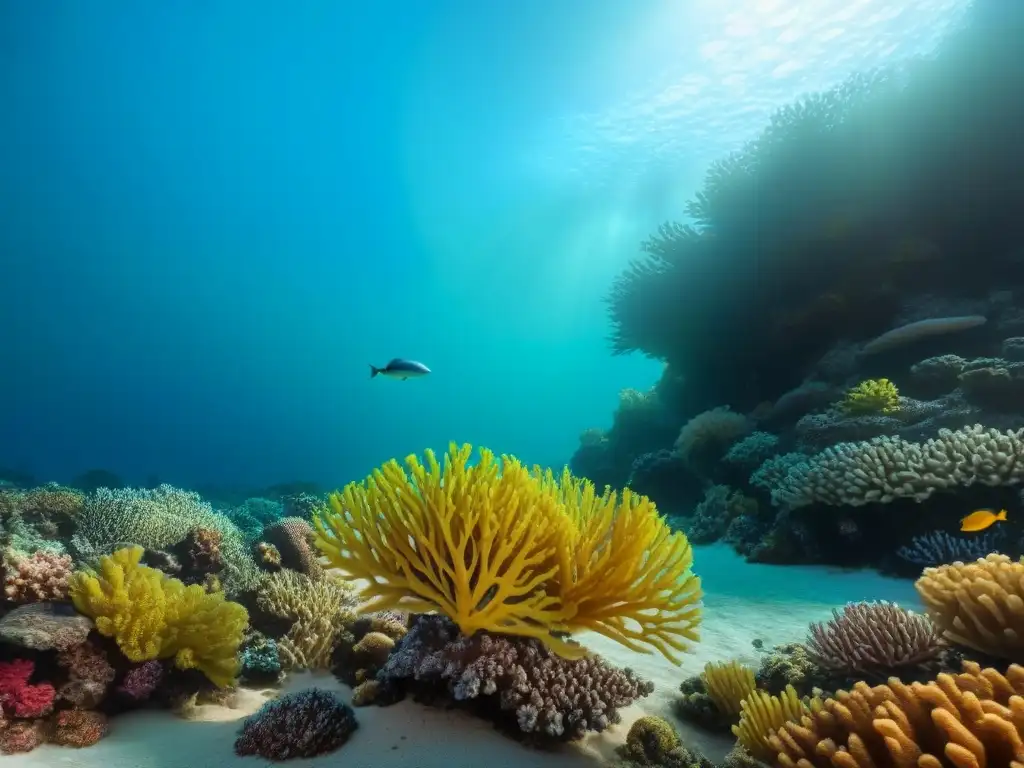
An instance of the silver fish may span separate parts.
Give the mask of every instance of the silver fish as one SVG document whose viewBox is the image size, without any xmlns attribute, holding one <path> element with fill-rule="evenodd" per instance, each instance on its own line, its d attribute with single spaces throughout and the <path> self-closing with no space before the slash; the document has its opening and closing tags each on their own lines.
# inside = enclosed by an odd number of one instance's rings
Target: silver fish
<svg viewBox="0 0 1024 768">
<path fill-rule="evenodd" d="M 384 368 L 379 368 L 371 364 L 371 378 L 381 375 L 391 378 L 405 380 L 411 378 L 416 378 L 424 376 L 431 373 L 430 369 L 425 365 L 419 362 L 397 358 L 390 360 Z"/>
</svg>

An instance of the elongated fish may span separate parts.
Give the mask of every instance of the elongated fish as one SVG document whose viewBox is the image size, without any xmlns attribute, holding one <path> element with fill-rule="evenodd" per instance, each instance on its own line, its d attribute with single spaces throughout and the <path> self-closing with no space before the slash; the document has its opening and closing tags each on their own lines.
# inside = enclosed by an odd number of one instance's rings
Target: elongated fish
<svg viewBox="0 0 1024 768">
<path fill-rule="evenodd" d="M 379 368 L 371 364 L 371 378 L 381 375 L 391 378 L 403 380 L 421 377 L 431 373 L 430 369 L 425 365 L 419 362 L 397 358 L 390 360 L 384 368 Z"/>
</svg>

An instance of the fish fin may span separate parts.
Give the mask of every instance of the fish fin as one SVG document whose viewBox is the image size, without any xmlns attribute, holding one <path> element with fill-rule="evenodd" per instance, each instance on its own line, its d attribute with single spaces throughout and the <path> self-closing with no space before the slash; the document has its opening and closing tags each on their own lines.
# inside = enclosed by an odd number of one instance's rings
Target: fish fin
<svg viewBox="0 0 1024 768">
<path fill-rule="evenodd" d="M 370 377 L 371 379 L 375 377 L 381 373 L 381 369 L 378 368 L 371 364 L 369 365 L 371 372 Z"/>
<path fill-rule="evenodd" d="M 1007 519 L 1007 511 L 1003 508 L 996 516 L 995 520 L 1004 521 Z"/>
</svg>

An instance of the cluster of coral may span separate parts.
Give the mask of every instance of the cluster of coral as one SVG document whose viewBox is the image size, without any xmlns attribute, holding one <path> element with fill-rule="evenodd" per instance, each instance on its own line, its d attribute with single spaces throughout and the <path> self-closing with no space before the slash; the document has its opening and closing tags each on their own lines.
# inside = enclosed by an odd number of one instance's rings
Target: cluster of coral
<svg viewBox="0 0 1024 768">
<path fill-rule="evenodd" d="M 638 350 L 666 362 L 664 376 L 650 392 L 624 391 L 610 429 L 585 431 L 570 466 L 600 486 L 629 487 L 652 498 L 696 544 L 723 540 L 755 562 L 867 565 L 912 577 L 924 566 L 1021 549 L 1020 484 L 1024 474 L 1024 228 L 1015 212 L 1024 202 L 1015 185 L 1024 161 L 1011 128 L 1021 117 L 1014 89 L 1024 88 L 1013 29 L 1024 27 L 1024 9 L 992 0 L 978 0 L 932 58 L 865 75 L 781 110 L 757 140 L 712 168 L 689 212 L 695 226 L 667 226 L 645 246 L 646 254 L 616 282 L 610 302 L 617 352 Z M 1008 522 L 981 534 L 960 534 L 959 520 L 980 508 L 1009 509 Z M 931 127 L 949 124 L 958 129 L 939 135 Z M 979 94 L 975 82 L 992 83 Z"/>
<path fill-rule="evenodd" d="M 686 535 L 671 530 L 649 499 L 632 493 L 598 492 L 588 480 L 527 468 L 513 458 L 453 445 L 445 456 L 387 463 L 365 480 L 322 499 L 303 497 L 304 517 L 288 515 L 296 507 L 257 498 L 217 511 L 197 494 L 164 485 L 153 489 L 97 489 L 86 493 L 54 485 L 0 490 L 3 597 L 0 610 L 0 753 L 26 752 L 43 743 L 84 747 L 107 735 L 122 712 L 142 707 L 166 707 L 187 715 L 198 701 L 229 701 L 237 685 L 276 686 L 292 670 L 331 671 L 352 690 L 354 706 L 393 704 L 411 692 L 420 701 L 463 707 L 523 741 L 549 745 L 578 739 L 620 721 L 617 710 L 652 692 L 653 684 L 592 654 L 571 635 L 584 630 L 600 633 L 633 650 L 660 653 L 674 662 L 697 640 L 702 594 Z M 333 692 L 315 688 L 273 699 L 243 722 L 234 751 L 276 760 L 312 756 L 340 748 L 358 729 L 354 711 Z"/>
<path fill-rule="evenodd" d="M 784 768 L 898 766 L 1012 766 L 1024 759 L 1024 668 L 1017 663 L 1024 655 L 1024 564 L 995 553 L 970 564 L 956 563 L 925 569 L 915 585 L 927 612 L 919 615 L 887 602 L 851 603 L 827 622 L 810 625 L 805 641 L 762 651 L 759 670 L 734 661 L 707 664 L 702 674 L 683 682 L 676 714 L 702 728 L 733 733 L 738 744 L 726 761 L 733 768 L 760 763 Z M 671 753 L 682 748 L 669 723 L 656 723 L 665 750 L 653 759 L 635 759 L 626 765 L 681 766 L 708 762 L 683 749 L 684 762 Z"/>
</svg>

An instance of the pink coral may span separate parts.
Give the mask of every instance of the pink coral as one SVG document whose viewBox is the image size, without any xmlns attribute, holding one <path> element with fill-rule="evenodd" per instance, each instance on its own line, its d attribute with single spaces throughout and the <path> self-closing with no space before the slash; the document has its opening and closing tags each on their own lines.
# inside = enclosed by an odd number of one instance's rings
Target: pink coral
<svg viewBox="0 0 1024 768">
<path fill-rule="evenodd" d="M 69 680 L 61 687 L 60 697 L 78 707 L 94 707 L 105 697 L 108 688 L 115 676 L 115 672 L 103 651 L 90 642 L 74 647 L 58 654 L 58 663 L 68 670 Z"/>
<path fill-rule="evenodd" d="M 18 603 L 26 603 L 68 599 L 68 581 L 72 572 L 73 564 L 70 556 L 40 550 L 28 556 L 11 550 L 4 556 L 5 584 L 5 595 L 8 600 Z"/>
<path fill-rule="evenodd" d="M 0 705 L 8 715 L 20 718 L 36 718 L 44 716 L 52 710 L 55 691 L 50 683 L 28 684 L 36 666 L 33 661 L 26 659 L 17 659 L 13 661 L 0 663 Z"/>
<path fill-rule="evenodd" d="M 161 683 L 164 676 L 164 669 L 162 664 L 158 661 L 153 660 L 144 662 L 128 670 L 117 689 L 118 693 L 139 702 L 147 700 Z"/>
</svg>

